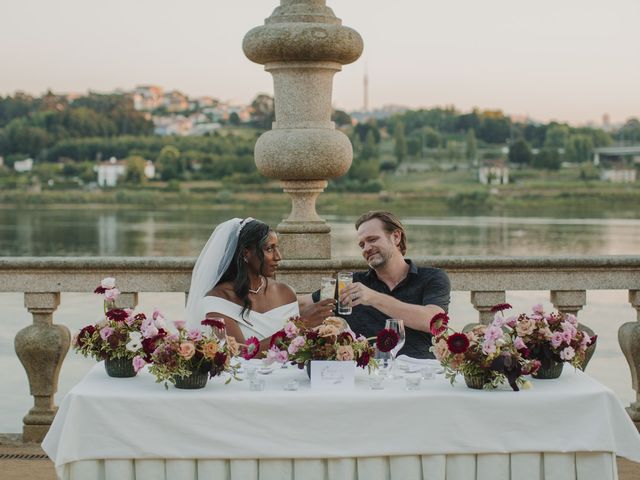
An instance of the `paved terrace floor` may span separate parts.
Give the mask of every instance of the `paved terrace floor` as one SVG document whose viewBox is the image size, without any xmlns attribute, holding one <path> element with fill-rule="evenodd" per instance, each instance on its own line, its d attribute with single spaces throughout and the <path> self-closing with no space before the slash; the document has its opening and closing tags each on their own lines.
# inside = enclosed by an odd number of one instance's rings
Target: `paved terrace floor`
<svg viewBox="0 0 640 480">
<path fill-rule="evenodd" d="M 23 444 L 20 435 L 12 434 L 0 434 L 0 470 L 2 480 L 57 480 L 53 464 L 42 450 L 38 444 Z M 640 463 L 632 462 L 622 458 L 618 458 L 618 464 L 619 480 L 640 480 Z"/>
</svg>

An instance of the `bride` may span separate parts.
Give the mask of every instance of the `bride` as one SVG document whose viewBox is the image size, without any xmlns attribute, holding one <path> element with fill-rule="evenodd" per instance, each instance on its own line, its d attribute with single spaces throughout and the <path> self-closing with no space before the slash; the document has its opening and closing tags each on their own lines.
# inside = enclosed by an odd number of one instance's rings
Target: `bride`
<svg viewBox="0 0 640 480">
<path fill-rule="evenodd" d="M 276 233 L 265 223 L 249 218 L 243 220 L 235 218 L 218 225 L 202 251 L 193 270 L 190 290 L 187 303 L 189 328 L 201 328 L 200 323 L 204 318 L 219 317 L 224 318 L 227 333 L 241 343 L 253 335 L 259 339 L 261 351 L 268 349 L 271 335 L 281 329 L 287 319 L 300 314 L 296 294 L 291 287 L 273 278 L 281 260 Z M 317 308 L 324 308 L 325 312 L 313 311 L 311 316 L 329 316 L 333 305 L 329 303 Z"/>
</svg>

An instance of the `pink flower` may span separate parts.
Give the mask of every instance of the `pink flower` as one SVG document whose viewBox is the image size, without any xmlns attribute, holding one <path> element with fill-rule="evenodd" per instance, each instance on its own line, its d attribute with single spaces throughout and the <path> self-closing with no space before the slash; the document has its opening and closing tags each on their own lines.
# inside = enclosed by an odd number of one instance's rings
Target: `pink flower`
<svg viewBox="0 0 640 480">
<path fill-rule="evenodd" d="M 285 363 L 288 358 L 288 354 L 286 350 L 280 350 L 275 346 L 270 348 L 267 352 L 265 362 L 267 364 L 271 364 L 275 362 L 280 363 Z"/>
<path fill-rule="evenodd" d="M 104 294 L 105 300 L 110 301 L 114 301 L 117 299 L 121 292 L 116 288 L 112 288 L 105 291 Z"/>
<path fill-rule="evenodd" d="M 587 333 L 583 331 L 583 337 L 581 341 L 581 347 L 585 348 L 588 346 L 589 346 L 591 339 Z"/>
<path fill-rule="evenodd" d="M 100 336 L 102 339 L 103 340 L 107 340 L 111 335 L 114 331 L 114 329 L 110 327 L 105 327 L 100 330 Z"/>
<path fill-rule="evenodd" d="M 106 290 L 112 289 L 115 288 L 115 278 L 111 277 L 106 277 L 108 278 L 105 278 L 101 281 L 100 286 Z"/>
<path fill-rule="evenodd" d="M 532 307 L 532 312 L 539 315 L 543 315 L 544 313 L 544 309 L 542 304 L 537 304 Z"/>
<path fill-rule="evenodd" d="M 156 327 L 160 329 L 166 329 L 166 320 L 164 316 L 156 309 L 155 309 L 152 316 L 153 319 Z"/>
<path fill-rule="evenodd" d="M 133 314 L 133 309 L 129 308 L 124 309 L 125 313 L 126 311 L 127 316 L 125 319 L 125 323 L 129 326 L 133 325 L 133 324 L 135 321 L 136 320 L 134 315 Z"/>
<path fill-rule="evenodd" d="M 288 321 L 284 327 L 284 331 L 288 339 L 289 338 L 293 338 L 297 336 L 298 334 L 298 329 L 293 322 L 289 322 Z"/>
<path fill-rule="evenodd" d="M 137 372 L 141 369 L 146 365 L 146 364 L 145 360 L 140 356 L 138 355 L 133 358 L 132 362 L 134 369 L 135 372 Z"/>
<path fill-rule="evenodd" d="M 495 343 L 491 341 L 487 341 L 486 338 L 482 346 L 482 350 L 485 355 L 490 355 L 496 352 L 497 351 Z"/>
<path fill-rule="evenodd" d="M 185 320 L 176 320 L 172 322 L 176 328 L 176 329 L 180 330 L 184 329 L 186 322 Z"/>
<path fill-rule="evenodd" d="M 430 322 L 430 332 L 433 336 L 437 336 L 441 334 L 446 331 L 449 320 L 448 314 L 441 312 L 433 316 Z"/>
<path fill-rule="evenodd" d="M 503 338 L 504 334 L 501 328 L 493 325 L 490 325 L 485 331 L 485 342 L 493 342 L 501 338 Z"/>
<path fill-rule="evenodd" d="M 502 313 L 496 313 L 493 320 L 491 325 L 494 327 L 501 328 L 506 324 L 506 320 L 503 316 Z"/>
<path fill-rule="evenodd" d="M 562 332 L 554 332 L 551 338 L 551 343 L 553 348 L 558 348 L 563 343 L 563 339 Z"/>
<path fill-rule="evenodd" d="M 153 319 L 147 317 L 142 323 L 140 329 L 142 334 L 144 338 L 151 338 L 157 336 L 159 332 L 154 323 Z"/>
<path fill-rule="evenodd" d="M 510 316 L 505 320 L 505 324 L 512 328 L 514 328 L 516 325 L 518 317 L 516 316 Z"/>
<path fill-rule="evenodd" d="M 258 353 L 260 348 L 259 344 L 259 340 L 254 335 L 246 340 L 244 348 L 242 352 L 242 355 L 245 360 L 249 360 L 255 357 Z"/>
<path fill-rule="evenodd" d="M 578 324 L 578 321 L 576 316 L 572 314 L 566 314 L 565 316 L 565 320 L 571 324 L 575 326 Z"/>
<path fill-rule="evenodd" d="M 575 356 L 575 350 L 570 346 L 568 346 L 560 352 L 560 358 L 563 360 L 567 361 L 573 359 Z"/>
<path fill-rule="evenodd" d="M 525 343 L 521 337 L 516 337 L 514 341 L 514 345 L 517 350 L 527 349 L 525 348 L 527 348 Z"/>
<path fill-rule="evenodd" d="M 294 355 L 301 347 L 305 345 L 305 338 L 301 336 L 296 336 L 292 341 L 288 348 L 288 352 L 289 354 Z"/>
<path fill-rule="evenodd" d="M 196 342 L 202 339 L 202 334 L 199 330 L 195 329 L 191 329 L 193 330 L 189 330 L 187 334 L 187 338 L 192 341 Z"/>
<path fill-rule="evenodd" d="M 181 356 L 187 360 L 191 359 L 195 353 L 195 345 L 191 342 L 184 342 L 180 344 L 179 348 L 179 352 L 180 356 Z"/>
<path fill-rule="evenodd" d="M 349 345 L 339 345 L 336 351 L 336 359 L 339 361 L 352 361 L 354 358 L 354 353 L 353 348 Z"/>
</svg>

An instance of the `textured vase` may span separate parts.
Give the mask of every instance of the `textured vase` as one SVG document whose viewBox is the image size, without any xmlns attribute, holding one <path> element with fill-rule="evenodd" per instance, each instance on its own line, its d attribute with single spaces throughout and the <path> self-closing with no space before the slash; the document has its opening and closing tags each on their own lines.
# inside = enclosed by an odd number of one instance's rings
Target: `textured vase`
<svg viewBox="0 0 640 480">
<path fill-rule="evenodd" d="M 135 371 L 132 363 L 132 359 L 126 358 L 112 358 L 105 360 L 105 369 L 108 376 L 118 378 L 128 378 L 136 376 L 137 372 Z"/>
<path fill-rule="evenodd" d="M 477 375 L 471 375 L 465 374 L 464 377 L 465 382 L 468 388 L 475 389 L 483 389 L 485 383 L 487 383 L 490 381 L 488 376 L 483 374 Z"/>
<path fill-rule="evenodd" d="M 189 375 L 184 377 L 176 377 L 175 382 L 175 387 L 181 389 L 201 389 L 205 387 L 207 383 L 209 376 L 208 372 L 200 373 L 202 372 L 193 372 Z"/>
<path fill-rule="evenodd" d="M 549 368 L 544 368 L 541 366 L 537 372 L 531 375 L 537 379 L 554 379 L 559 378 L 562 372 L 564 363 L 562 362 L 558 362 L 552 361 Z"/>
</svg>

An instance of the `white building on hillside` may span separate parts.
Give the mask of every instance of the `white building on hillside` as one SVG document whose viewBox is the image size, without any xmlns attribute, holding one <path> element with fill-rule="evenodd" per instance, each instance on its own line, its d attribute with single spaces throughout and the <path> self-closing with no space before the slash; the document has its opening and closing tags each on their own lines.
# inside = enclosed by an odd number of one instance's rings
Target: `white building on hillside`
<svg viewBox="0 0 640 480">
<path fill-rule="evenodd" d="M 117 186 L 118 178 L 125 175 L 126 171 L 126 164 L 123 160 L 118 161 L 115 157 L 111 157 L 108 161 L 102 162 L 96 167 L 97 175 L 97 182 L 100 187 L 112 187 Z"/>
<path fill-rule="evenodd" d="M 32 158 L 28 158 L 23 160 L 17 161 L 14 164 L 14 170 L 19 173 L 22 173 L 31 171 L 33 167 L 33 162 L 34 162 Z"/>
</svg>

